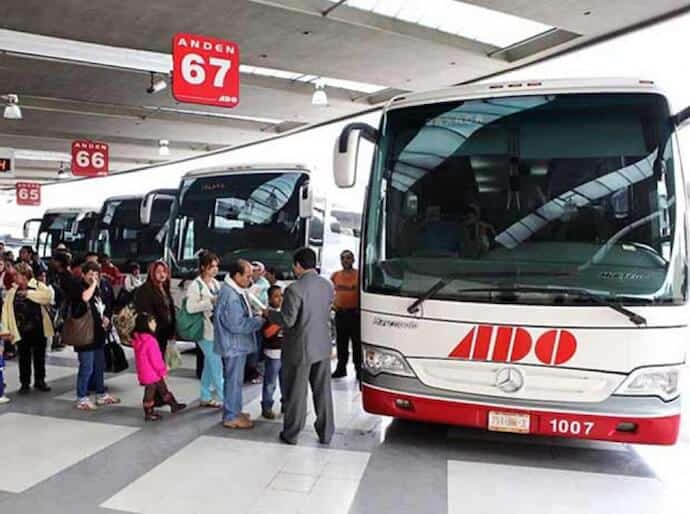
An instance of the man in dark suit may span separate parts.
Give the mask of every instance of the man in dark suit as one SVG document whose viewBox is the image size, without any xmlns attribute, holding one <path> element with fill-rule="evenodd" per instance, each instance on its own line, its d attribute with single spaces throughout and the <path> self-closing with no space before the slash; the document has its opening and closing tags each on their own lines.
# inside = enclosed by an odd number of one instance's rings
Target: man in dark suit
<svg viewBox="0 0 690 514">
<path fill-rule="evenodd" d="M 316 253 L 307 247 L 297 251 L 293 258 L 293 270 L 298 279 L 286 289 L 281 311 L 267 310 L 263 313 L 271 322 L 281 325 L 284 330 L 282 353 L 281 388 L 285 412 L 283 430 L 279 437 L 285 444 L 296 444 L 297 437 L 304 427 L 306 419 L 308 384 L 311 385 L 316 416 L 315 428 L 322 444 L 329 444 L 335 430 L 330 368 L 331 340 L 329 327 L 331 306 L 334 298 L 334 290 L 331 283 L 316 272 Z"/>
</svg>

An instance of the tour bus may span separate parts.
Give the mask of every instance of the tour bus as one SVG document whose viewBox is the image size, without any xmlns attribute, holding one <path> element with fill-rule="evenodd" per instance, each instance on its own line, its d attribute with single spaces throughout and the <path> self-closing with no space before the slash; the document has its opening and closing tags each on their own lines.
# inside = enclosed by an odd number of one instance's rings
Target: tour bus
<svg viewBox="0 0 690 514">
<path fill-rule="evenodd" d="M 143 271 L 152 262 L 163 257 L 163 246 L 170 210 L 175 198 L 176 190 L 170 189 L 161 189 L 152 191 L 143 196 L 139 195 L 119 196 L 106 199 L 96 222 L 91 250 L 109 255 L 116 266 L 125 272 L 124 265 L 130 260 L 139 263 Z"/>
<path fill-rule="evenodd" d="M 24 224 L 23 230 L 25 237 L 29 237 L 33 225 L 37 226 L 37 233 L 35 241 L 36 250 L 42 259 L 49 259 L 52 255 L 54 248 L 63 242 L 74 256 L 82 256 L 88 251 L 90 238 L 94 227 L 96 214 L 95 209 L 69 208 L 47 209 L 42 218 L 29 219 Z"/>
<path fill-rule="evenodd" d="M 688 311 L 686 195 L 675 131 L 690 117 L 690 108 L 673 115 L 666 97 L 650 80 L 570 80 L 479 84 L 394 98 L 384 108 L 379 129 L 360 123 L 344 127 L 334 150 L 334 176 L 339 187 L 351 187 L 355 181 L 357 151 L 362 140 L 375 144 L 375 156 L 365 203 L 361 252 L 361 334 L 364 348 L 363 405 L 367 412 L 408 419 L 468 426 L 495 431 L 637 443 L 672 444 L 677 440 L 680 420 L 679 376 L 686 359 Z"/>
<path fill-rule="evenodd" d="M 275 268 L 281 280 L 290 280 L 292 276 L 292 257 L 295 250 L 306 245 L 321 247 L 324 235 L 316 233 L 323 230 L 322 210 L 315 210 L 309 168 L 296 164 L 262 164 L 204 169 L 187 173 L 182 179 L 170 218 L 166 252 L 174 282 L 178 284 L 195 277 L 198 272 L 198 256 L 202 250 L 211 250 L 219 256 L 221 274 L 226 271 L 229 263 L 238 258 L 261 261 L 267 266 Z M 179 287 L 172 287 L 177 302 L 180 296 Z"/>
</svg>

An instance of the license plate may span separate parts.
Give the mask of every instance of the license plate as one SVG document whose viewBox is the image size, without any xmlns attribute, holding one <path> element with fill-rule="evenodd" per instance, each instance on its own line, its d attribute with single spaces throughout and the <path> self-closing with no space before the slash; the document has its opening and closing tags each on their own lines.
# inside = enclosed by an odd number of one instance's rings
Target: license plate
<svg viewBox="0 0 690 514">
<path fill-rule="evenodd" d="M 520 433 L 530 433 L 530 418 L 529 414 L 521 414 L 490 411 L 489 414 L 488 430 L 493 431 Z"/>
</svg>

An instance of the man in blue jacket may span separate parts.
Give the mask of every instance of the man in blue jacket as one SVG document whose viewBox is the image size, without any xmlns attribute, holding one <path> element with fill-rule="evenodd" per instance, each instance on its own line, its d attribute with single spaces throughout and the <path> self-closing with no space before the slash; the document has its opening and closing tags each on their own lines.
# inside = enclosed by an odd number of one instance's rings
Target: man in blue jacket
<svg viewBox="0 0 690 514">
<path fill-rule="evenodd" d="M 231 264 L 219 294 L 214 316 L 214 351 L 223 358 L 225 384 L 224 388 L 223 425 L 231 429 L 251 429 L 254 425 L 247 413 L 241 412 L 244 371 L 247 355 L 258 351 L 256 332 L 265 324 L 262 317 L 253 315 L 246 292 L 251 284 L 252 266 L 247 260 L 237 260 Z"/>
</svg>

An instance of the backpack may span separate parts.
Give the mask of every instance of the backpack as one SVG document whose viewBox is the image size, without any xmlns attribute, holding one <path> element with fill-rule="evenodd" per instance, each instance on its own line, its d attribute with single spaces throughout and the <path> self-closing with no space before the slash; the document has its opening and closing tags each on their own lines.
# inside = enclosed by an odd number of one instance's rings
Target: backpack
<svg viewBox="0 0 690 514">
<path fill-rule="evenodd" d="M 131 346 L 131 340 L 133 331 L 135 326 L 136 316 L 137 314 L 132 303 L 122 308 L 119 313 L 113 316 L 112 323 L 117 333 L 121 343 L 126 346 Z"/>
<path fill-rule="evenodd" d="M 189 313 L 187 306 L 187 296 L 182 301 L 181 308 L 177 311 L 176 318 L 176 327 L 178 338 L 187 341 L 199 341 L 203 340 L 204 324 L 204 317 L 203 312 L 195 313 Z M 201 299 L 202 297 L 202 286 L 199 282 L 199 293 Z"/>
</svg>

